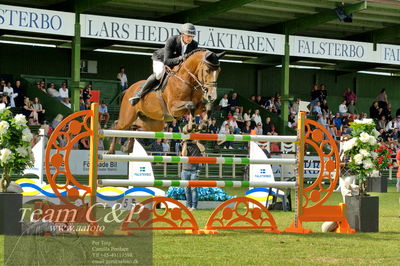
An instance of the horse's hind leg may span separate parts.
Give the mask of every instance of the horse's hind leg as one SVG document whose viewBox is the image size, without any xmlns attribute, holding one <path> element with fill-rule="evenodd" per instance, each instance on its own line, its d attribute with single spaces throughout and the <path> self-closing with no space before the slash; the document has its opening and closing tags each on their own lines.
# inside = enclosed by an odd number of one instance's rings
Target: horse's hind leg
<svg viewBox="0 0 400 266">
<path fill-rule="evenodd" d="M 130 128 L 137 118 L 136 109 L 134 113 L 133 111 L 131 116 L 127 116 L 125 113 L 121 118 L 121 111 L 120 114 L 119 119 L 115 122 L 114 127 L 113 129 L 118 130 L 126 130 Z M 116 138 L 114 137 L 112 137 L 109 150 L 107 153 L 110 154 L 115 154 L 115 150 Z"/>
</svg>

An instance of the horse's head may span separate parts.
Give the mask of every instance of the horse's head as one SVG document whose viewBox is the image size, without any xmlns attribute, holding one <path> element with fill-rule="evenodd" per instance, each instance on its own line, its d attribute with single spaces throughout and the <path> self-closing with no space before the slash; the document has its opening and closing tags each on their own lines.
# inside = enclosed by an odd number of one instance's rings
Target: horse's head
<svg viewBox="0 0 400 266">
<path fill-rule="evenodd" d="M 221 72 L 219 59 L 226 53 L 224 52 L 217 54 L 210 51 L 207 51 L 204 56 L 197 70 L 197 77 L 201 84 L 203 91 L 203 102 L 213 102 L 217 97 L 217 81 L 220 70 Z"/>
</svg>

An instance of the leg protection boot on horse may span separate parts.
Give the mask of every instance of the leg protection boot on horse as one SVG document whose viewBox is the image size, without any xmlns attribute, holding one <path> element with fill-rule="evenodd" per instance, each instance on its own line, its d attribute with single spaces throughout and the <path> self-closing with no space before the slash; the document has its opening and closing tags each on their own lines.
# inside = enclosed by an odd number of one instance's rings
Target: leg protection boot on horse
<svg viewBox="0 0 400 266">
<path fill-rule="evenodd" d="M 155 74 L 151 74 L 145 82 L 135 94 L 132 98 L 129 99 L 130 103 L 131 101 L 132 106 L 139 102 L 140 99 L 149 91 L 153 88 L 153 87 L 158 81 Z"/>
</svg>

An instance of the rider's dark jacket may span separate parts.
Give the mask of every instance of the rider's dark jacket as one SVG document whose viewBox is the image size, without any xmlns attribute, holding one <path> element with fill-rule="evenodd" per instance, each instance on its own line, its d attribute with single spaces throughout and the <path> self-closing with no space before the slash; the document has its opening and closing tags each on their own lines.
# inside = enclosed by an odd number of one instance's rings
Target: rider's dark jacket
<svg viewBox="0 0 400 266">
<path fill-rule="evenodd" d="M 181 36 L 179 35 L 174 35 L 176 36 L 171 36 L 166 42 L 165 46 L 155 51 L 152 56 L 152 60 L 157 61 L 161 61 L 166 65 L 170 67 L 172 67 L 179 64 L 181 61 L 178 57 L 182 55 L 182 47 Z M 193 40 L 189 45 L 188 43 L 186 50 L 184 54 L 187 54 L 194 50 L 198 48 L 198 44 L 197 42 Z"/>
</svg>

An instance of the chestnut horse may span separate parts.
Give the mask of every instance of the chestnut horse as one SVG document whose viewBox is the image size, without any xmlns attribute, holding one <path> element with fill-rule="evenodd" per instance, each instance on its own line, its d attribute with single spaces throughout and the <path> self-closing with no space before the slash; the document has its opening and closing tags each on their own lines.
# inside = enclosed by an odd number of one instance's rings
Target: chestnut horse
<svg viewBox="0 0 400 266">
<path fill-rule="evenodd" d="M 167 68 L 169 79 L 164 89 L 147 93 L 136 105 L 132 106 L 129 100 L 140 87 L 144 80 L 135 83 L 128 88 L 122 99 L 120 108 L 119 117 L 114 129 L 119 130 L 124 130 L 128 129 L 148 131 L 162 131 L 166 122 L 172 121 L 173 118 L 179 118 L 189 114 L 190 118 L 186 129 L 190 132 L 193 128 L 193 119 L 195 115 L 200 114 L 207 110 L 207 114 L 203 119 L 204 122 L 199 126 L 199 130 L 204 127 L 211 111 L 212 103 L 217 98 L 217 79 L 220 71 L 219 60 L 225 53 L 216 54 L 205 49 L 197 49 L 186 55 L 186 59 L 179 65 L 175 66 L 172 70 Z M 113 138 L 110 146 L 109 153 L 115 153 L 115 142 L 116 138 Z M 133 141 L 130 141 L 128 151 L 130 151 L 133 145 Z"/>
</svg>

